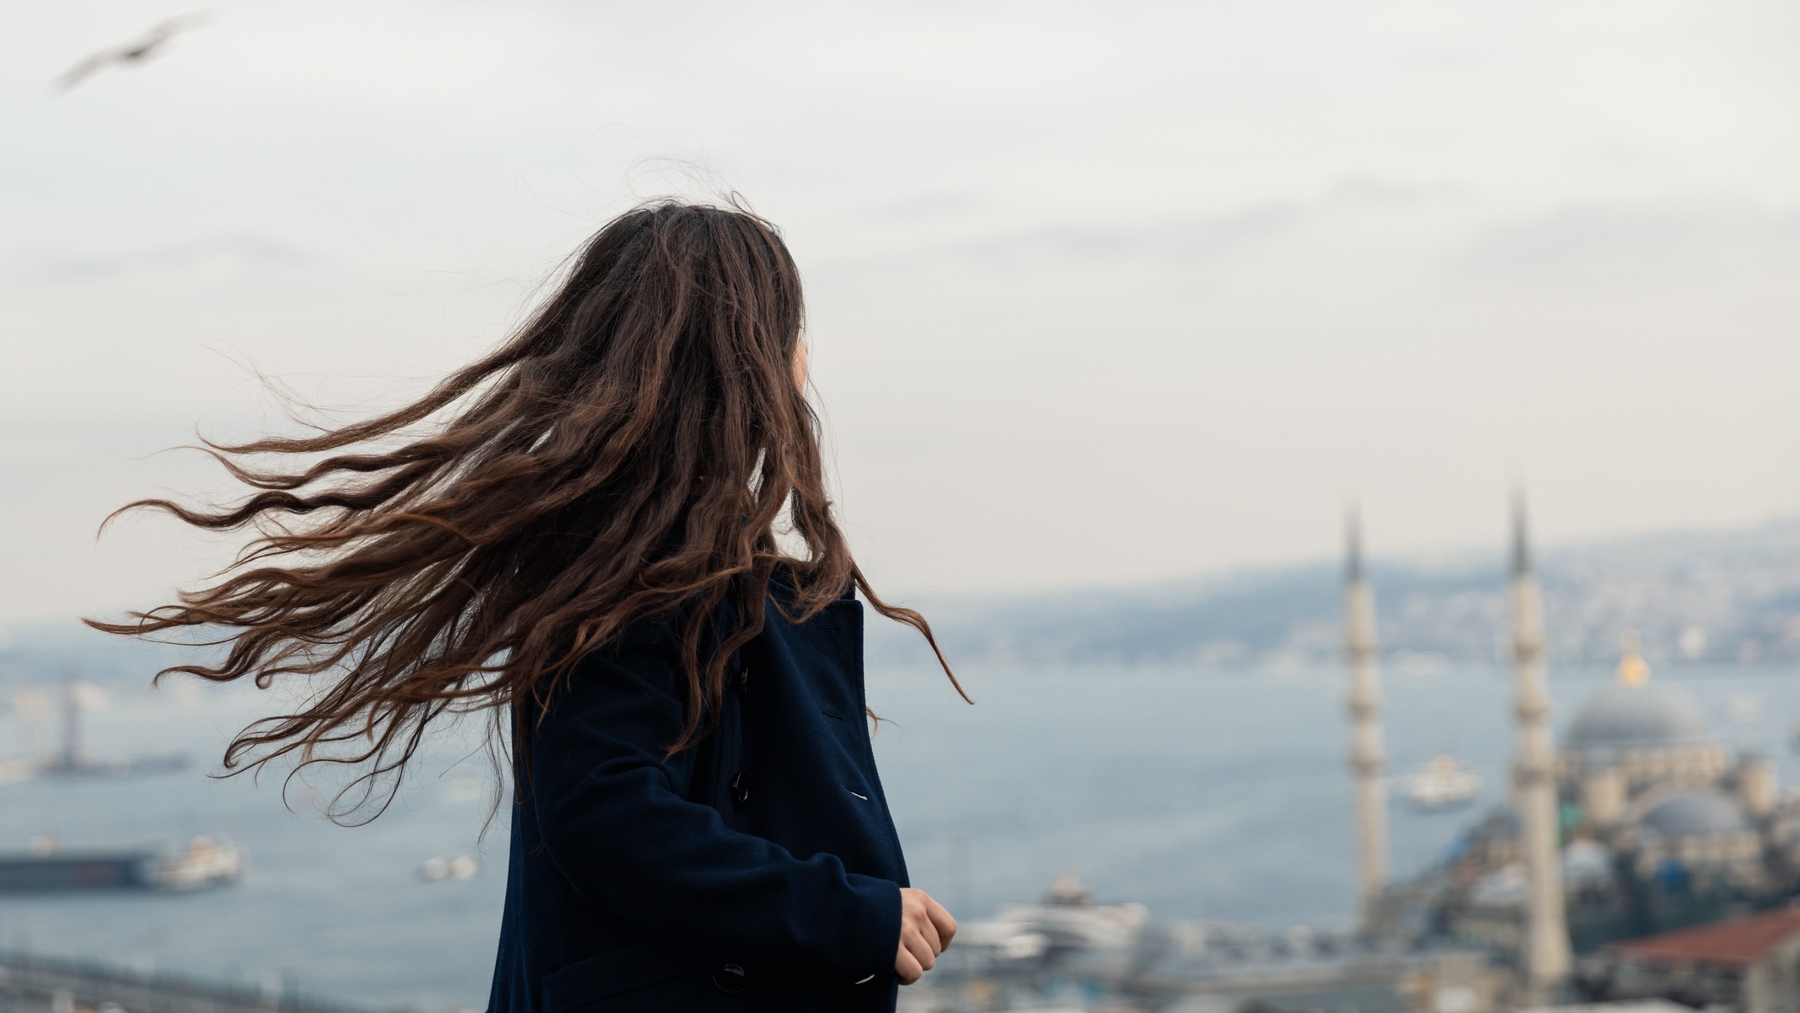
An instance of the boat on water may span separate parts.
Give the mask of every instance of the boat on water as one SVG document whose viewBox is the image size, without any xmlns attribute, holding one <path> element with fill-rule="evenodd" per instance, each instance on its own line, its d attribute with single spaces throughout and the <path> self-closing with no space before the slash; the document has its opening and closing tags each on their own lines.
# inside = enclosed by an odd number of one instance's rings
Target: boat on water
<svg viewBox="0 0 1800 1013">
<path fill-rule="evenodd" d="M 241 877 L 244 864 L 242 852 L 229 842 L 198 834 L 183 848 L 171 854 L 161 855 L 150 868 L 149 875 L 153 888 L 166 891 L 189 891 L 231 884 Z"/>
<path fill-rule="evenodd" d="M 1407 779 L 1405 792 L 1408 800 L 1414 808 L 1424 811 L 1440 811 L 1462 806 L 1474 799 L 1480 788 L 1480 778 L 1469 768 L 1450 754 L 1441 754 L 1426 761 L 1417 772 Z"/>
<path fill-rule="evenodd" d="M 151 890 L 181 892 L 226 885 L 240 878 L 243 868 L 243 854 L 228 841 L 197 835 L 179 850 L 163 851 L 152 848 L 61 850 L 52 841 L 32 852 L 0 854 L 0 893 L 27 893 L 100 890 Z"/>
<path fill-rule="evenodd" d="M 479 863 L 475 856 L 464 854 L 451 857 L 435 857 L 426 860 L 419 869 L 419 874 L 422 879 L 433 882 L 446 881 L 462 881 L 470 879 L 479 872 Z"/>
</svg>

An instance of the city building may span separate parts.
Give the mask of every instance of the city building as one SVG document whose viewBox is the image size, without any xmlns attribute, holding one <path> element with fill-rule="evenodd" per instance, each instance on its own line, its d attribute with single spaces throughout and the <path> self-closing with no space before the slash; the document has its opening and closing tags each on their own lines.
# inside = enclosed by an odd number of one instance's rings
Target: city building
<svg viewBox="0 0 1800 1013">
<path fill-rule="evenodd" d="M 1745 1013 L 1775 1013 L 1800 1009 L 1800 908 L 1790 905 L 1756 914 L 1610 945 L 1583 970 L 1582 987 L 1587 994 L 1616 1001 L 1654 997 L 1673 1000 L 1692 1008 L 1730 1007 Z"/>
</svg>

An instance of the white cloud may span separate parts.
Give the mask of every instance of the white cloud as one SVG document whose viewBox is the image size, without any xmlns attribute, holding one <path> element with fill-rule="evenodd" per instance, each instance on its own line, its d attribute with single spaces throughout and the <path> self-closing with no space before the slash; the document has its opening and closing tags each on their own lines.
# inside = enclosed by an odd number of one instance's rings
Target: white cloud
<svg viewBox="0 0 1800 1013">
<path fill-rule="evenodd" d="M 1696 203 L 1673 200 L 1652 206 L 1571 205 L 1524 221 L 1499 223 L 1475 233 L 1455 264 L 1470 276 L 1484 280 L 1552 288 L 1575 298 L 1585 293 L 1632 294 L 1652 287 L 1679 286 L 1704 291 L 1710 286 L 1744 280 L 1789 279 L 1800 273 L 1800 213 L 1770 214 L 1744 200 Z"/>
</svg>

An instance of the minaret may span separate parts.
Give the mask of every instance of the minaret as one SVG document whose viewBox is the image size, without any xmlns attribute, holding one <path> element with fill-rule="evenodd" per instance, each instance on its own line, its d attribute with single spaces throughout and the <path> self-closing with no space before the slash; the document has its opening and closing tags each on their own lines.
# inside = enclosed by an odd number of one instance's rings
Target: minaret
<svg viewBox="0 0 1800 1013">
<path fill-rule="evenodd" d="M 1566 926 L 1560 864 L 1558 807 L 1545 671 L 1542 607 L 1539 587 L 1531 566 L 1522 494 L 1515 496 L 1511 596 L 1514 625 L 1513 648 L 1518 686 L 1515 711 L 1519 725 L 1514 771 L 1514 801 L 1520 820 L 1528 890 L 1527 926 L 1523 962 L 1529 999 L 1534 1005 L 1553 1001 L 1571 971 L 1571 950 Z"/>
<path fill-rule="evenodd" d="M 1384 753 L 1381 729 L 1378 720 L 1380 701 L 1376 661 L 1377 645 L 1373 598 L 1363 570 L 1359 517 L 1353 508 L 1347 516 L 1346 619 L 1346 654 L 1351 678 L 1347 706 L 1353 728 L 1349 763 L 1353 774 L 1358 837 L 1359 895 L 1363 925 L 1370 926 L 1386 884 L 1386 800 L 1382 774 Z"/>
</svg>

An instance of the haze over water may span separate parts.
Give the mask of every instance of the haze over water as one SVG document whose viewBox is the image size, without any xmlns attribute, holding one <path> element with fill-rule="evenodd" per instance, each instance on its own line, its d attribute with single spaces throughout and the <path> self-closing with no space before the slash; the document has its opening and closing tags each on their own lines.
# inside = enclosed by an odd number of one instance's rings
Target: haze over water
<svg viewBox="0 0 1800 1013">
<path fill-rule="evenodd" d="M 937 673 L 922 668 L 876 668 L 869 675 L 870 703 L 886 719 L 875 746 L 915 883 L 943 897 L 959 917 L 982 916 L 1000 902 L 1035 899 L 1059 870 L 1074 869 L 1107 901 L 1142 901 L 1163 917 L 1291 924 L 1347 925 L 1354 892 L 1342 672 L 1325 669 L 1282 675 L 1205 674 L 1168 669 L 1024 671 L 970 665 L 963 674 L 979 706 L 962 705 Z M 409 1005 L 433 1012 L 484 1006 L 504 887 L 505 823 L 477 842 L 488 808 L 479 756 L 438 777 L 468 750 L 447 738 L 398 805 L 368 827 L 345 829 L 283 809 L 272 779 L 209 781 L 201 773 L 112 781 L 34 781 L 0 788 L 0 849 L 23 848 L 30 837 L 54 829 L 68 846 L 176 841 L 194 832 L 223 834 L 249 852 L 249 872 L 236 887 L 186 896 L 124 894 L 0 899 L 0 944 L 261 983 L 279 975 L 301 990 L 370 1006 Z M 1389 675 L 1385 686 L 1390 772 L 1404 774 L 1435 752 L 1452 750 L 1485 779 L 1479 808 L 1500 798 L 1511 744 L 1509 677 L 1501 670 L 1472 669 L 1431 677 Z M 1784 783 L 1800 785 L 1800 763 L 1784 748 L 1787 727 L 1800 712 L 1800 683 L 1786 667 L 1657 673 L 1694 696 L 1727 745 L 1760 747 L 1777 757 Z M 262 701 L 237 691 L 183 704 L 163 695 L 121 699 L 89 718 L 91 750 L 99 757 L 183 748 L 207 760 Z M 1422 817 L 1393 802 L 1393 865 L 1403 875 L 1426 865 L 1480 809 Z M 469 882 L 425 882 L 416 872 L 424 859 L 478 850 L 484 868 Z M 1552 674 L 1558 724 L 1610 673 L 1564 670 Z M 22 750 L 15 722 L 4 722 L 0 754 Z"/>
</svg>

